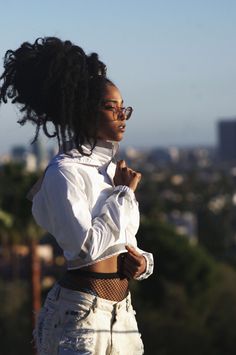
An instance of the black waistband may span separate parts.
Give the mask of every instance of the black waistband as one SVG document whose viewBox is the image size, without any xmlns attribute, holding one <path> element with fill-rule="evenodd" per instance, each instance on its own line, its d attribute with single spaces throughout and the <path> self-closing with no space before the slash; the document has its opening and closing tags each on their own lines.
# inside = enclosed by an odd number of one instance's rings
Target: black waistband
<svg viewBox="0 0 236 355">
<path fill-rule="evenodd" d="M 90 278 L 99 279 L 114 279 L 118 278 L 120 279 L 125 277 L 120 273 L 104 273 L 92 272 L 79 269 L 75 269 L 73 270 L 67 270 L 66 274 L 70 275 L 79 276 Z"/>
</svg>

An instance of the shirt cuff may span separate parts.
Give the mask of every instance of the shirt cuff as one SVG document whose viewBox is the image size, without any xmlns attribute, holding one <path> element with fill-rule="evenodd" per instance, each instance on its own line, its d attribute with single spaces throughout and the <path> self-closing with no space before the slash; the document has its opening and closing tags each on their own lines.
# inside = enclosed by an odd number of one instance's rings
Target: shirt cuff
<svg viewBox="0 0 236 355">
<path fill-rule="evenodd" d="M 140 276 L 133 278 L 136 280 L 140 281 L 148 278 L 153 272 L 154 266 L 154 262 L 153 255 L 150 253 L 144 252 L 142 254 L 146 260 L 146 269 L 144 273 L 143 272 Z"/>
<path fill-rule="evenodd" d="M 132 199 L 135 199 L 135 195 L 133 190 L 129 187 L 125 185 L 118 185 L 114 188 L 114 192 L 120 192 L 124 194 L 125 195 L 130 195 L 128 196 Z"/>
<path fill-rule="evenodd" d="M 138 203 L 136 199 L 134 191 L 132 189 L 125 185 L 118 185 L 114 188 L 113 193 L 114 194 L 116 194 L 120 197 L 118 198 L 123 198 L 132 204 L 138 205 Z"/>
</svg>

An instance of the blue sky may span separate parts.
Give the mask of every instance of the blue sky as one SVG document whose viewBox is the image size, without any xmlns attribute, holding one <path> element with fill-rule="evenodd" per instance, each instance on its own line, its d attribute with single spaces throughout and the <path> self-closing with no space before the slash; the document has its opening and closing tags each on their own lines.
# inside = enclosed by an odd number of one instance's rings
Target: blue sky
<svg viewBox="0 0 236 355">
<path fill-rule="evenodd" d="M 33 41 L 40 36 L 57 36 L 63 39 L 68 39 L 83 47 L 87 54 L 95 50 L 108 67 L 108 74 L 121 90 L 126 104 L 134 107 L 134 114 L 129 124 L 123 145 L 146 146 L 216 144 L 216 124 L 219 118 L 236 116 L 236 47 L 235 43 L 236 27 L 236 2 L 232 0 L 121 0 L 56 0 L 24 0 L 7 2 L 0 0 L 1 10 L 0 33 L 1 33 L 0 54 L 2 59 L 6 49 L 15 49 L 24 41 Z M 0 153 L 6 152 L 13 145 L 22 143 L 28 145 L 34 131 L 32 126 L 19 128 L 16 122 L 19 115 L 17 108 L 10 105 L 0 107 Z M 2 72 L 2 60 L 0 68 Z"/>
</svg>

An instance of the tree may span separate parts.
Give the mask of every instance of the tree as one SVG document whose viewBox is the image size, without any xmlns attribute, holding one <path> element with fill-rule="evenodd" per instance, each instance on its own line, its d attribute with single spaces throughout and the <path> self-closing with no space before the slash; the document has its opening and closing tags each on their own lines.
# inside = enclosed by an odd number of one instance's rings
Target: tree
<svg viewBox="0 0 236 355">
<path fill-rule="evenodd" d="M 139 243 L 142 248 L 153 252 L 156 263 L 155 274 L 143 282 L 133 284 L 134 299 L 141 331 L 145 346 L 145 354 L 150 355 L 155 354 L 170 355 L 174 354 L 199 355 L 234 355 L 235 351 L 234 342 L 236 335 L 234 324 L 236 320 L 236 274 L 234 270 L 216 262 L 205 250 L 197 246 L 191 246 L 188 242 L 187 238 L 177 235 L 170 226 L 151 220 L 143 219 L 139 233 Z"/>
<path fill-rule="evenodd" d="M 36 225 L 33 219 L 31 211 L 31 203 L 26 197 L 29 190 L 38 178 L 38 173 L 30 173 L 26 172 L 22 164 L 10 163 L 1 167 L 0 178 L 0 207 L 4 212 L 6 214 L 11 217 L 12 221 L 11 228 L 8 228 L 6 224 L 2 226 L 2 231 L 5 227 L 5 233 L 8 235 L 8 244 L 17 243 L 27 243 L 29 238 L 30 238 L 36 234 L 40 234 L 40 229 Z"/>
</svg>

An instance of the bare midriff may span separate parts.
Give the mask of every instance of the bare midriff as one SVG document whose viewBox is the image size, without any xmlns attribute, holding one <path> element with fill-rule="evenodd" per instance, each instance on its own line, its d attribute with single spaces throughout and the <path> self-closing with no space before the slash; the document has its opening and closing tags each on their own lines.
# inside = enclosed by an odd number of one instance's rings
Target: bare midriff
<svg viewBox="0 0 236 355">
<path fill-rule="evenodd" d="M 129 289 L 129 281 L 127 277 L 123 275 L 122 268 L 123 254 L 120 254 L 101 261 L 89 266 L 75 270 L 69 270 L 60 281 L 60 286 L 70 289 L 85 292 L 94 294 L 98 297 L 118 302 L 122 300 L 127 296 Z"/>
<path fill-rule="evenodd" d="M 81 270 L 100 273 L 116 273 L 120 271 L 119 269 L 121 255 L 116 255 L 109 258 L 98 262 L 92 265 L 85 267 L 81 268 Z"/>
</svg>

